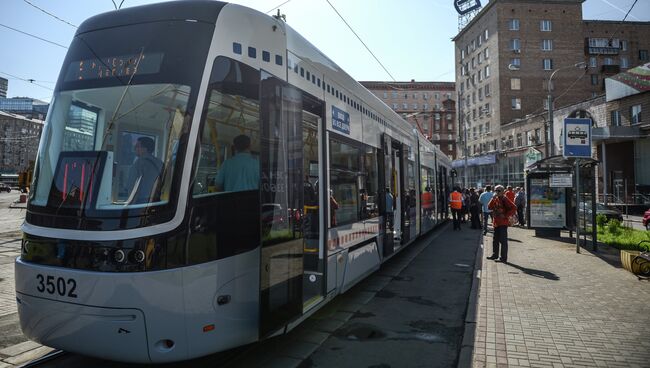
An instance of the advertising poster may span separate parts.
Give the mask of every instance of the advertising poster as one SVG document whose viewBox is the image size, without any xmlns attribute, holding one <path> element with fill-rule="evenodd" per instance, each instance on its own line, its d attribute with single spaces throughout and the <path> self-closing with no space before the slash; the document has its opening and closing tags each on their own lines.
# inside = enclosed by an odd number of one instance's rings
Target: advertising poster
<svg viewBox="0 0 650 368">
<path fill-rule="evenodd" d="M 565 188 L 549 187 L 549 179 L 530 179 L 530 221 L 531 227 L 548 228 L 564 228 L 566 224 L 566 207 Z"/>
</svg>

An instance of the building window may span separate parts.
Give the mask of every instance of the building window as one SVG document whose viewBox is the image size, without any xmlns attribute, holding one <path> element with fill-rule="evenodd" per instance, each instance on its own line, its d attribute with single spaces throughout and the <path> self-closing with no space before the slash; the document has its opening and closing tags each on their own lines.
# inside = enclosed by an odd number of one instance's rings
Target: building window
<svg viewBox="0 0 650 368">
<path fill-rule="evenodd" d="M 515 51 L 519 51 L 520 49 L 520 39 L 516 38 L 510 40 L 510 50 Z"/>
<path fill-rule="evenodd" d="M 392 105 L 394 110 L 397 110 L 398 108 L 398 104 L 397 103 L 393 103 Z"/>
<path fill-rule="evenodd" d="M 596 74 L 592 74 L 591 77 L 591 85 L 593 85 L 595 86 L 599 84 L 598 77 L 598 75 Z"/>
<path fill-rule="evenodd" d="M 413 93 L 413 99 L 418 99 L 418 94 L 417 93 Z"/>
<path fill-rule="evenodd" d="M 489 66 L 488 64 L 485 68 L 485 78 L 488 78 L 490 75 L 490 71 Z"/>
<path fill-rule="evenodd" d="M 627 40 L 621 40 L 620 43 L 620 47 L 621 51 L 627 51 L 628 49 L 628 44 Z"/>
<path fill-rule="evenodd" d="M 402 107 L 403 107 L 404 110 L 407 110 L 408 108 L 408 104 L 407 103 L 403 103 Z"/>
<path fill-rule="evenodd" d="M 543 59 L 543 69 L 546 70 L 551 70 L 553 69 L 552 60 L 553 59 Z"/>
<path fill-rule="evenodd" d="M 639 59 L 642 61 L 649 61 L 648 50 L 644 50 L 640 49 L 639 52 Z"/>
<path fill-rule="evenodd" d="M 435 93 L 434 95 L 434 99 L 437 100 L 439 100 L 440 96 L 439 97 L 439 93 Z"/>
<path fill-rule="evenodd" d="M 388 98 L 388 96 L 387 92 L 383 92 L 383 98 L 386 99 Z"/>
<path fill-rule="evenodd" d="M 397 99 L 398 97 L 398 93 L 395 91 L 392 92 L 392 97 L 393 99 Z"/>
<path fill-rule="evenodd" d="M 621 57 L 621 68 L 629 68 L 629 61 L 627 57 Z"/>
<path fill-rule="evenodd" d="M 423 98 L 426 100 L 428 100 L 429 96 L 428 93 L 424 92 L 426 93 L 423 93 Z"/>
<path fill-rule="evenodd" d="M 426 103 L 424 104 L 423 105 L 423 109 L 427 110 L 429 109 L 429 105 L 430 104 Z"/>
<path fill-rule="evenodd" d="M 639 105 L 635 105 L 631 106 L 630 111 L 631 115 L 630 118 L 631 124 L 637 124 L 642 122 L 641 113 L 641 104 L 637 104 Z"/>
<path fill-rule="evenodd" d="M 413 109 L 416 110 L 418 109 L 418 104 L 416 103 L 413 104 Z"/>
<path fill-rule="evenodd" d="M 519 58 L 511 58 L 510 61 L 510 65 L 511 65 L 517 69 L 519 69 L 521 65 L 521 59 Z"/>
<path fill-rule="evenodd" d="M 482 81 L 483 77 L 482 79 L 482 72 L 480 69 L 478 72 L 478 78 L 479 82 Z"/>
<path fill-rule="evenodd" d="M 608 57 L 607 56 L 604 60 L 604 65 L 613 65 L 614 63 L 612 58 Z"/>
<path fill-rule="evenodd" d="M 487 114 L 491 113 L 490 112 L 490 104 L 488 103 L 486 103 L 484 107 L 484 112 Z M 488 130 L 489 132 L 489 129 Z"/>
<path fill-rule="evenodd" d="M 510 82 L 511 86 L 511 90 L 520 90 L 521 88 L 521 79 L 519 78 L 511 78 Z"/>
<path fill-rule="evenodd" d="M 514 31 L 516 31 L 520 29 L 520 26 L 519 19 L 509 19 L 508 22 L 508 29 Z"/>
<path fill-rule="evenodd" d="M 478 91 L 478 98 L 481 102 L 483 98 L 483 90 L 479 88 Z"/>
<path fill-rule="evenodd" d="M 590 57 L 589 60 L 589 66 L 592 68 L 596 68 L 597 66 L 597 58 L 595 57 Z"/>
<path fill-rule="evenodd" d="M 484 51 L 484 59 L 488 60 L 487 59 L 489 58 L 489 50 L 487 47 Z"/>
<path fill-rule="evenodd" d="M 471 66 L 473 70 L 476 66 L 476 62 L 475 58 L 472 58 L 471 61 Z"/>
<path fill-rule="evenodd" d="M 541 128 L 536 128 L 534 132 L 534 139 L 535 143 L 541 143 Z"/>
<path fill-rule="evenodd" d="M 484 87 L 484 95 L 487 96 L 485 97 L 490 96 L 490 84 L 486 84 Z"/>
<path fill-rule="evenodd" d="M 553 40 L 549 39 L 544 39 L 543 41 L 542 39 L 541 49 L 544 51 L 551 51 L 553 48 Z"/>
<path fill-rule="evenodd" d="M 516 136 L 516 141 L 517 147 L 519 147 L 523 146 L 523 142 L 522 133 L 517 133 Z"/>
<path fill-rule="evenodd" d="M 483 53 L 479 53 L 478 56 L 478 63 L 481 64 L 483 60 Z"/>
<path fill-rule="evenodd" d="M 477 35 L 477 46 L 481 46 L 482 44 L 482 39 L 480 34 L 478 37 Z"/>
<path fill-rule="evenodd" d="M 610 125 L 615 126 L 620 126 L 621 124 L 621 115 L 619 110 L 615 110 L 610 112 L 611 121 Z"/>
<path fill-rule="evenodd" d="M 484 32 L 484 39 L 487 41 L 489 37 L 489 33 L 488 29 L 485 29 Z"/>
<path fill-rule="evenodd" d="M 549 20 L 542 20 L 540 23 L 540 31 L 543 31 L 548 32 L 552 30 L 552 22 Z"/>
<path fill-rule="evenodd" d="M 511 108 L 514 110 L 521 110 L 521 99 L 519 98 L 512 98 L 511 101 Z"/>
<path fill-rule="evenodd" d="M 463 49 L 461 49 L 461 60 L 465 58 L 465 50 Z"/>
</svg>

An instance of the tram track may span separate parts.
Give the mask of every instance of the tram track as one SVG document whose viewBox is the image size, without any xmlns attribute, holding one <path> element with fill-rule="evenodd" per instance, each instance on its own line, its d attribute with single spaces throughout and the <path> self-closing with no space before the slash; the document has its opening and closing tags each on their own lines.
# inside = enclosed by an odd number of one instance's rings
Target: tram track
<svg viewBox="0 0 650 368">
<path fill-rule="evenodd" d="M 40 357 L 19 366 L 19 368 L 26 368 L 37 367 L 42 366 L 49 362 L 62 358 L 71 354 L 62 350 L 54 350 Z"/>
</svg>

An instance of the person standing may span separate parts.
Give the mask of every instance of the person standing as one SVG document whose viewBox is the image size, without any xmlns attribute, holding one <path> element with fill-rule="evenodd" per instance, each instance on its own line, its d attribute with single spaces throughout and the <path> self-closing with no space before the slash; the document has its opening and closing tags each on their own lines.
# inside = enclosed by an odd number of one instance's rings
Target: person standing
<svg viewBox="0 0 650 368">
<path fill-rule="evenodd" d="M 452 214 L 453 224 L 453 230 L 461 230 L 460 223 L 460 219 L 462 208 L 463 196 L 458 187 L 456 187 L 452 193 L 450 193 L 450 206 Z"/>
<path fill-rule="evenodd" d="M 233 192 L 255 190 L 259 189 L 260 173 L 259 161 L 253 156 L 250 150 L 251 142 L 250 137 L 244 135 L 240 135 L 234 138 L 233 143 L 235 154 L 231 157 L 224 161 L 219 170 L 216 179 L 217 191 Z"/>
<path fill-rule="evenodd" d="M 525 190 L 522 186 L 522 188 L 518 189 L 514 202 L 517 208 L 518 221 L 520 225 L 521 226 L 525 226 L 525 217 L 526 199 L 526 195 Z"/>
<path fill-rule="evenodd" d="M 479 210 L 480 212 L 479 205 L 479 197 L 474 188 L 470 188 L 469 211 L 470 211 L 471 227 L 473 229 L 480 229 Z"/>
<path fill-rule="evenodd" d="M 492 211 L 494 231 L 493 242 L 493 254 L 487 258 L 495 261 L 498 257 L 500 262 L 507 263 L 508 253 L 508 238 L 507 229 L 509 225 L 509 218 L 516 213 L 516 207 L 513 202 L 508 199 L 504 194 L 504 187 L 498 184 L 495 188 L 495 194 L 488 204 L 488 208 Z"/>
<path fill-rule="evenodd" d="M 491 185 L 487 185 L 484 192 L 479 196 L 479 201 L 482 205 L 483 221 L 483 235 L 487 235 L 487 230 L 488 220 L 491 212 L 488 205 L 493 196 L 492 187 Z"/>
<path fill-rule="evenodd" d="M 515 193 L 512 186 L 507 186 L 507 190 L 505 191 L 505 195 L 510 201 L 514 203 L 515 197 Z"/>
<path fill-rule="evenodd" d="M 129 169 L 127 185 L 130 194 L 128 202 L 136 204 L 160 201 L 160 184 L 163 167 L 163 163 L 160 159 L 153 155 L 155 150 L 155 142 L 152 138 L 146 137 L 139 137 L 136 141 L 133 149 L 137 158 Z"/>
</svg>

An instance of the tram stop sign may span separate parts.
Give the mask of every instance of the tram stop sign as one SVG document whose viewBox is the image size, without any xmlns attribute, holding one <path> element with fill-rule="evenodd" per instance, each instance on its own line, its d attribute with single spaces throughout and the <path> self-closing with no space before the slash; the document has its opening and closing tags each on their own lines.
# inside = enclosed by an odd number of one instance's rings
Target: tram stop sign
<svg viewBox="0 0 650 368">
<path fill-rule="evenodd" d="M 578 157 L 591 158 L 591 123 L 592 125 L 591 119 L 567 118 L 564 121 L 564 137 L 563 155 L 565 158 L 570 157 Z"/>
</svg>

